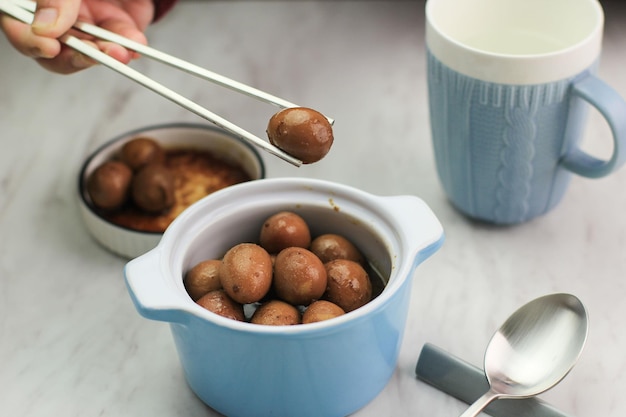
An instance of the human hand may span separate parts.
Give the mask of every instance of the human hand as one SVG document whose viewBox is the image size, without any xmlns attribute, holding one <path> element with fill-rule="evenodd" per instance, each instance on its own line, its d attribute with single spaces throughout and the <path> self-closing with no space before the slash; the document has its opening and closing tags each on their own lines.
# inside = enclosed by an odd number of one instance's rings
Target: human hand
<svg viewBox="0 0 626 417">
<path fill-rule="evenodd" d="M 32 25 L 27 25 L 4 15 L 0 15 L 0 26 L 9 41 L 20 53 L 33 58 L 42 66 L 50 71 L 63 74 L 70 74 L 92 66 L 95 62 L 82 54 L 62 44 L 57 38 L 67 32 L 77 20 L 88 22 L 146 45 L 147 41 L 143 32 L 153 19 L 154 7 L 152 0 L 37 0 L 37 9 Z M 72 34 L 91 43 L 103 52 L 124 63 L 127 63 L 138 55 L 118 45 L 107 41 L 93 39 L 88 35 L 72 30 Z"/>
</svg>

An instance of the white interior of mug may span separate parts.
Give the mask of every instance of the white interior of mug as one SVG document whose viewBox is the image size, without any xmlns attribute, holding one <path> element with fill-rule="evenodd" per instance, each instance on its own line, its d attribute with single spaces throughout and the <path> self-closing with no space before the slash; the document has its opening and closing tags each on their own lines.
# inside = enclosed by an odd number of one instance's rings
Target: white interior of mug
<svg viewBox="0 0 626 417">
<path fill-rule="evenodd" d="M 593 31 L 597 25 L 598 19 L 597 8 L 589 1 L 565 0 L 443 0 L 435 3 L 431 10 L 431 22 L 437 25 L 438 29 L 453 39 L 469 47 L 492 53 L 518 55 L 541 54 L 559 51 L 584 41 Z"/>
<path fill-rule="evenodd" d="M 428 0 L 426 7 L 427 25 L 427 43 L 432 53 L 445 64 L 457 71 L 482 80 L 514 84 L 535 84 L 554 81 L 577 74 L 592 64 L 599 55 L 603 22 L 602 8 L 597 0 Z M 527 79 L 516 72 L 526 73 Z"/>
</svg>

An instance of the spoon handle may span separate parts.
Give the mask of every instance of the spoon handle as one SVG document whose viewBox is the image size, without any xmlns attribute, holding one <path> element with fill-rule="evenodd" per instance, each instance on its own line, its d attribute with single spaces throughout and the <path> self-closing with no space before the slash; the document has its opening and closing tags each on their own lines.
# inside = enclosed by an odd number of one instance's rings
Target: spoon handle
<svg viewBox="0 0 626 417">
<path fill-rule="evenodd" d="M 476 417 L 483 410 L 493 401 L 498 398 L 498 394 L 490 389 L 490 390 L 477 399 L 460 417 Z"/>
</svg>

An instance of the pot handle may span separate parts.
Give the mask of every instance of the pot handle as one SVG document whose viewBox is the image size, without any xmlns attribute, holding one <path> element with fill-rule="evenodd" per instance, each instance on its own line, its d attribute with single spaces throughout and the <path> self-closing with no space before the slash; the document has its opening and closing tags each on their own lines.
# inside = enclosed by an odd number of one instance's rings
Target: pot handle
<svg viewBox="0 0 626 417">
<path fill-rule="evenodd" d="M 158 247 L 126 263 L 124 274 L 128 291 L 138 312 L 144 317 L 152 320 L 183 323 L 190 316 L 185 310 L 186 300 L 181 297 L 178 290 L 167 277 L 160 263 L 160 252 Z"/>
<path fill-rule="evenodd" d="M 418 265 L 437 251 L 441 246 L 445 238 L 443 227 L 438 219 L 428 205 L 421 198 L 411 195 L 394 196 L 382 197 L 382 202 L 391 217 L 397 220 L 400 226 L 397 228 L 398 232 L 406 242 L 408 242 L 412 250 L 415 254 L 414 266 Z"/>
</svg>

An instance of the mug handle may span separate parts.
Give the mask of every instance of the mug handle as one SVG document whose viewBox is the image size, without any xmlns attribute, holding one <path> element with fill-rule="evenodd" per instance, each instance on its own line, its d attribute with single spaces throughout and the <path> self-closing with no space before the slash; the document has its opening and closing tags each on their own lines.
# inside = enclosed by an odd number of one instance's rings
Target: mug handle
<svg viewBox="0 0 626 417">
<path fill-rule="evenodd" d="M 613 135 L 614 147 L 612 157 L 608 160 L 602 160 L 590 155 L 579 148 L 573 148 L 564 155 L 561 161 L 561 165 L 568 170 L 579 175 L 591 178 L 598 178 L 608 175 L 623 164 L 626 159 L 626 115 L 626 102 L 616 91 L 603 81 L 592 75 L 590 75 L 574 83 L 572 87 L 572 94 L 581 98 L 596 108 L 603 116 L 608 123 Z"/>
<path fill-rule="evenodd" d="M 148 319 L 160 321 L 182 323 L 188 321 L 189 314 L 184 311 L 185 301 L 179 296 L 177 291 L 165 277 L 161 271 L 160 264 L 161 255 L 158 247 L 130 261 L 124 266 L 124 275 L 128 291 L 137 310 L 142 316 Z"/>
</svg>

